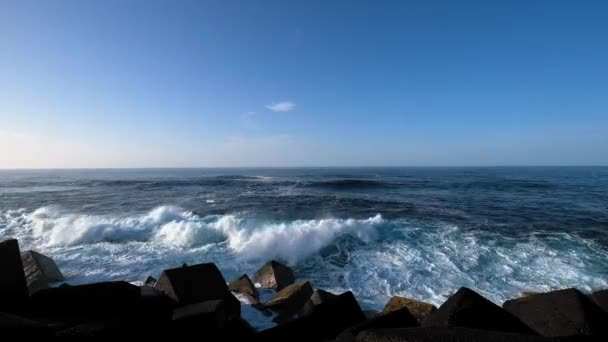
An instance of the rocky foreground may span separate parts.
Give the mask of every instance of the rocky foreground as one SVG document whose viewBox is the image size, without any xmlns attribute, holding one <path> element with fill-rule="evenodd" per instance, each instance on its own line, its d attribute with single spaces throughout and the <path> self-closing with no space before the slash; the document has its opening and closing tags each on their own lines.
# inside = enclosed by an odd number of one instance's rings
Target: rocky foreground
<svg viewBox="0 0 608 342">
<path fill-rule="evenodd" d="M 126 337 L 149 338 L 185 338 L 204 341 L 417 341 L 608 341 L 608 289 L 586 295 L 575 289 L 567 289 L 545 293 L 528 293 L 523 297 L 507 301 L 500 307 L 468 288 L 460 288 L 439 307 L 413 299 L 392 297 L 382 312 L 363 312 L 352 292 L 333 294 L 313 287 L 310 282 L 299 282 L 291 268 L 276 261 L 270 261 L 257 271 L 252 281 L 246 274 L 228 284 L 214 263 L 183 266 L 163 271 L 159 279 L 149 278 L 140 286 L 121 281 L 72 286 L 65 284 L 55 288 L 48 285 L 64 280 L 62 274 L 52 259 L 31 250 L 21 254 L 17 240 L 0 241 L 0 339 L 8 340 L 15 337 L 88 338 Z M 257 310 L 271 319 L 278 325 L 258 332 L 240 315 L 243 308 Z M 274 290 L 273 297 L 262 302 L 258 288 Z"/>
</svg>

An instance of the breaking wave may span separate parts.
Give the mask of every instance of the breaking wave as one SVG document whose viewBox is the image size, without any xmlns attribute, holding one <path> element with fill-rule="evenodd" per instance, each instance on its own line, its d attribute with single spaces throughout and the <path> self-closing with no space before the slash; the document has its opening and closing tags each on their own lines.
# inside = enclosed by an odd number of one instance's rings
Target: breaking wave
<svg viewBox="0 0 608 342">
<path fill-rule="evenodd" d="M 543 291 L 566 287 L 576 287 L 586 290 L 608 287 L 608 249 L 603 245 L 572 232 L 520 232 L 516 234 L 503 234 L 498 231 L 472 229 L 442 222 L 407 219 L 387 219 L 377 215 L 363 219 L 341 218 L 277 221 L 262 220 L 239 214 L 202 216 L 175 206 L 161 206 L 140 215 L 94 215 L 68 212 L 60 207 L 46 206 L 30 212 L 24 209 L 0 211 L 0 239 L 18 238 L 24 248 L 37 249 L 54 257 L 70 281 L 87 282 L 116 279 L 141 280 L 148 275 L 158 275 L 162 269 L 180 264 L 208 261 L 216 262 L 228 279 L 246 272 L 251 274 L 263 262 L 272 258 L 282 259 L 295 267 L 300 278 L 311 280 L 318 287 L 337 292 L 351 289 L 367 308 L 380 308 L 391 295 L 405 295 L 439 304 L 460 285 L 474 288 L 496 302 L 516 296 L 522 291 Z"/>
</svg>

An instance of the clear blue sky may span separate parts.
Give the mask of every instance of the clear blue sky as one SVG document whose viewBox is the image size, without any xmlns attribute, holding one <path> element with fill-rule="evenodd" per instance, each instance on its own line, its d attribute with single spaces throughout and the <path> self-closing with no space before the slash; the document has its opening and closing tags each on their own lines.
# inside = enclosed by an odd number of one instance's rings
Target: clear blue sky
<svg viewBox="0 0 608 342">
<path fill-rule="evenodd" d="M 46 1 L 0 0 L 0 167 L 164 167 L 233 166 L 452 165 L 608 165 L 608 1 L 149 1 Z"/>
</svg>

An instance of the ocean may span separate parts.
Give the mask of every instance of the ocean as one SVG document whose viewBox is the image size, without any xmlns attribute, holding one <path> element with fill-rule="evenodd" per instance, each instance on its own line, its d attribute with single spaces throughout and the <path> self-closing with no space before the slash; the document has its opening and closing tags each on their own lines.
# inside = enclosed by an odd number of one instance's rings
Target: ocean
<svg viewBox="0 0 608 342">
<path fill-rule="evenodd" d="M 312 281 L 313 286 L 334 292 L 353 291 L 364 309 L 381 309 L 391 295 L 401 295 L 439 304 L 461 286 L 469 287 L 498 303 L 527 291 L 543 291 L 574 286 L 585 291 L 608 287 L 608 167 L 494 167 L 490 168 L 337 168 L 163 169 L 51 170 L 0 170 L 0 239 L 18 238 L 23 250 L 33 249 L 53 257 L 71 285 L 109 280 L 140 281 L 151 275 L 157 277 L 163 269 L 204 262 L 215 262 L 229 281 L 244 273 L 251 274 L 269 259 L 281 260 L 294 268 L 299 279 Z"/>
</svg>

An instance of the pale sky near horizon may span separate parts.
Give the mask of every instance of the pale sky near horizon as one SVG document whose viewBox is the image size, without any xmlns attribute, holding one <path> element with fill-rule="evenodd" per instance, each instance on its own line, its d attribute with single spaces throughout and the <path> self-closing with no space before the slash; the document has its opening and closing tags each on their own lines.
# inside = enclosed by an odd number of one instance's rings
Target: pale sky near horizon
<svg viewBox="0 0 608 342">
<path fill-rule="evenodd" d="M 154 1 L 0 0 L 0 168 L 269 166 L 608 165 L 608 2 L 602 1 Z"/>
</svg>

